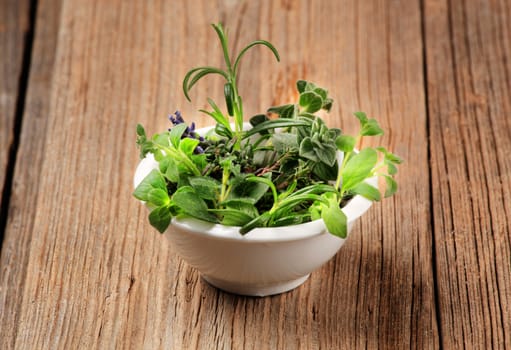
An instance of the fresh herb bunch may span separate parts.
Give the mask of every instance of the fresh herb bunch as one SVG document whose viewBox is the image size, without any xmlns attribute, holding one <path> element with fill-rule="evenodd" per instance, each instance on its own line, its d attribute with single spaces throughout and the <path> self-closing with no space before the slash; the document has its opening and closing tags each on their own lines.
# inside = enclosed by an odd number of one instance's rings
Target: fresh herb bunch
<svg viewBox="0 0 511 350">
<path fill-rule="evenodd" d="M 385 198 L 392 195 L 398 190 L 394 176 L 401 159 L 382 147 L 355 149 L 363 137 L 383 135 L 383 131 L 375 119 L 369 119 L 364 112 L 354 113 L 360 122 L 360 130 L 357 136 L 344 135 L 340 129 L 328 127 L 317 114 L 320 110 L 330 111 L 333 101 L 324 89 L 302 79 L 297 82 L 299 98 L 296 103 L 269 108 L 266 114 L 260 114 L 250 118 L 251 128 L 245 131 L 242 100 L 238 93 L 237 78 L 240 60 L 249 49 L 257 45 L 267 46 L 279 61 L 279 55 L 272 43 L 262 40 L 251 42 L 232 60 L 228 50 L 227 36 L 221 24 L 213 26 L 220 40 L 227 68 L 200 67 L 189 70 L 183 81 L 184 95 L 189 99 L 189 90 L 203 77 L 209 74 L 219 74 L 225 78 L 224 92 L 227 113 L 223 112 L 212 100 L 207 99 L 213 111 L 201 111 L 215 119 L 216 127 L 206 135 L 198 135 L 193 124 L 187 125 L 178 111 L 169 117 L 173 127 L 148 139 L 142 125 L 137 126 L 137 142 L 143 159 L 150 152 L 159 164 L 159 168 L 151 171 L 132 193 L 150 208 L 149 221 L 159 232 L 164 232 L 171 222 L 172 217 L 185 216 L 230 226 L 239 226 L 241 235 L 255 228 L 294 225 L 322 218 L 329 232 L 343 238 L 347 235 L 347 218 L 340 208 L 356 194 L 374 201 L 381 200 L 380 190 L 365 181 L 371 177 L 383 177 L 386 182 Z"/>
</svg>

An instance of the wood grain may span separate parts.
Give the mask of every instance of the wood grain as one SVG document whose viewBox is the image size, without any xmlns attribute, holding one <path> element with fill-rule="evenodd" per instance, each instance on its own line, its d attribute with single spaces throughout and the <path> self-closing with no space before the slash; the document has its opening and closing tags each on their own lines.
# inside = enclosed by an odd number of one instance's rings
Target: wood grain
<svg viewBox="0 0 511 350">
<path fill-rule="evenodd" d="M 509 1 L 468 1 L 428 1 L 425 8 L 430 126 L 430 138 L 436 263 L 442 344 L 447 348 L 465 348 L 498 349 L 511 348 L 511 223 L 510 219 L 511 209 L 511 124 L 509 116 L 511 112 L 510 88 L 511 66 L 511 28 L 509 24 L 511 9 Z"/>
<path fill-rule="evenodd" d="M 7 287 L 2 325 L 13 325 L 5 333 L 15 337 L 5 342 L 6 347 L 67 349 L 84 348 L 251 349 L 438 348 L 439 342 L 435 311 L 426 124 L 420 9 L 419 1 L 336 1 L 322 2 L 294 1 L 190 1 L 186 2 L 73 0 L 64 2 L 52 30 L 58 29 L 54 63 L 45 70 L 51 72 L 51 83 L 47 91 L 34 91 L 32 98 L 50 102 L 44 119 L 43 142 L 27 140 L 29 124 L 24 123 L 22 147 L 40 164 L 35 180 L 27 164 L 20 163 L 15 178 L 28 178 L 26 186 L 14 187 L 19 206 L 28 195 L 34 201 L 21 212 L 15 211 L 4 242 L 12 248 L 11 259 L 2 260 L 2 268 L 19 262 L 24 270 L 13 279 L 21 284 Z M 138 158 L 133 139 L 136 122 L 143 122 L 152 133 L 167 127 L 165 116 L 179 107 L 189 120 L 206 123 L 194 110 L 204 107 L 207 95 L 219 100 L 222 87 L 215 78 L 200 83 L 192 93 L 193 104 L 185 103 L 179 84 L 187 69 L 200 64 L 219 65 L 222 59 L 213 31 L 206 24 L 220 20 L 230 28 L 231 44 L 237 49 L 250 40 L 266 37 L 278 47 L 284 59 L 279 65 L 264 49 L 247 54 L 240 86 L 248 115 L 273 104 L 286 102 L 293 96 L 294 82 L 303 77 L 329 88 L 337 103 L 328 123 L 354 132 L 356 124 L 351 112 L 361 109 L 378 118 L 389 132 L 382 140 L 411 164 L 402 167 L 399 196 L 374 206 L 336 257 L 312 275 L 308 282 L 293 292 L 266 298 L 239 297 L 218 291 L 208 285 L 173 253 L 171 245 L 147 225 L 145 210 L 131 196 L 131 178 Z M 43 51 L 45 38 L 36 32 L 36 47 Z M 15 224 L 24 216 L 30 216 L 24 224 Z M 24 236 L 25 245 L 14 242 Z"/>
<path fill-rule="evenodd" d="M 40 173 L 43 159 L 49 108 L 51 84 L 57 37 L 60 10 L 60 0 L 45 0 L 38 3 L 36 37 L 33 47 L 28 88 L 25 101 L 22 129 L 10 199 L 9 213 L 4 240 L 2 247 L 0 262 L 0 349 L 7 349 L 14 348 L 18 322 L 20 313 L 31 239 L 34 231 L 34 215 L 36 208 L 36 201 L 39 194 Z"/>
<path fill-rule="evenodd" d="M 20 81 L 23 63 L 23 53 L 25 42 L 25 37 L 28 31 L 29 25 L 29 0 L 0 0 L 0 51 L 2 58 L 2 63 L 0 69 L 0 203 L 3 204 L 2 199 L 6 177 L 14 149 L 15 122 L 18 105 L 18 97 Z M 3 232 L 0 232 L 0 238 L 3 237 Z M 4 222 L 3 216 L 0 222 Z M 2 211 L 7 208 L 0 208 Z"/>
</svg>

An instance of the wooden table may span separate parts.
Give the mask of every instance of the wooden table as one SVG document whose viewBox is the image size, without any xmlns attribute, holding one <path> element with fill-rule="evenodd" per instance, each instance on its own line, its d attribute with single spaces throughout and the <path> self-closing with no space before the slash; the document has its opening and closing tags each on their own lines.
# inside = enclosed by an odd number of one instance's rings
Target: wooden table
<svg viewBox="0 0 511 350">
<path fill-rule="evenodd" d="M 440 0 L 242 1 L 0 0 L 0 165 L 2 249 L 0 267 L 0 349 L 144 349 L 241 349 L 468 348 L 491 349 L 511 348 L 511 3 L 506 0 Z M 222 85 L 216 77 L 200 82 L 189 104 L 182 95 L 181 82 L 186 70 L 198 65 L 221 65 L 222 55 L 209 23 L 221 21 L 229 28 L 232 48 L 258 38 L 269 39 L 280 51 L 283 60 L 277 64 L 269 52 L 261 48 L 246 55 L 239 87 L 248 113 L 262 112 L 267 106 L 291 101 L 296 80 L 303 77 L 328 88 L 336 103 L 327 123 L 353 132 L 357 124 L 351 113 L 362 109 L 379 120 L 388 133 L 379 141 L 406 159 L 399 174 L 400 192 L 392 199 L 377 203 L 358 225 L 340 252 L 296 291 L 265 298 L 240 297 L 215 290 L 173 253 L 171 245 L 148 225 L 145 210 L 132 196 L 132 175 L 139 156 L 134 144 L 136 122 L 142 122 L 152 134 L 165 129 L 167 115 L 179 108 L 188 119 L 204 126 L 209 122 L 196 111 L 205 107 L 208 95 L 221 102 Z"/>
</svg>

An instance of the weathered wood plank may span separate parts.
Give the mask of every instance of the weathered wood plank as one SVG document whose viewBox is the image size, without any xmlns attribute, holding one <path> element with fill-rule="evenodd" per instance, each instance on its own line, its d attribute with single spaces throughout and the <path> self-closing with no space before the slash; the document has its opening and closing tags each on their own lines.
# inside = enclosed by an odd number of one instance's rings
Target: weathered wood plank
<svg viewBox="0 0 511 350">
<path fill-rule="evenodd" d="M 427 1 L 425 10 L 430 121 L 430 137 L 436 261 L 442 342 L 446 348 L 511 348 L 511 223 L 510 219 L 511 209 L 511 124 L 509 116 L 511 112 L 510 88 L 511 66 L 511 29 L 509 25 L 511 9 L 508 1 L 469 1 Z"/>
<path fill-rule="evenodd" d="M 39 193 L 29 216 L 34 217 L 29 234 L 29 254 L 22 289 L 8 289 L 9 294 L 23 293 L 18 319 L 12 319 L 16 328 L 16 348 L 248 348 L 435 348 L 438 344 L 433 292 L 425 110 L 419 1 L 377 2 L 338 1 L 322 2 L 263 1 L 259 2 L 206 1 L 172 2 L 73 0 L 62 4 L 45 142 L 37 151 L 43 160 L 37 183 Z M 185 116 L 204 124 L 194 111 L 204 106 L 206 95 L 218 99 L 222 88 L 213 81 L 199 83 L 200 90 L 192 91 L 193 104 L 186 104 L 179 87 L 186 69 L 199 64 L 220 64 L 221 55 L 213 33 L 206 25 L 221 20 L 230 28 L 233 45 L 239 48 L 246 41 L 260 37 L 270 39 L 281 51 L 284 60 L 278 65 L 267 51 L 248 55 L 240 85 L 248 114 L 272 104 L 288 101 L 296 78 L 307 78 L 329 88 L 337 103 L 329 122 L 353 131 L 356 125 L 350 113 L 361 108 L 380 119 L 385 129 L 393 128 L 382 141 L 413 164 L 402 168 L 400 196 L 374 207 L 338 255 L 298 290 L 278 296 L 258 299 L 234 296 L 215 290 L 200 279 L 197 273 L 176 257 L 166 239 L 148 228 L 145 210 L 131 198 L 131 177 L 138 157 L 134 145 L 135 122 L 142 121 L 152 132 L 166 127 L 165 115 L 180 107 Z M 20 228 L 13 225 L 8 233 L 13 240 Z"/>
<path fill-rule="evenodd" d="M 38 5 L 36 36 L 33 47 L 28 89 L 26 95 L 22 128 L 10 200 L 9 213 L 0 261 L 0 349 L 13 349 L 21 307 L 26 268 L 28 263 L 29 247 L 34 227 L 34 219 L 33 214 L 36 209 L 36 201 L 39 191 L 40 174 L 43 158 L 49 107 L 51 84 L 57 37 L 60 10 L 60 0 L 41 0 Z"/>
<path fill-rule="evenodd" d="M 0 204 L 2 200 L 4 186 L 8 169 L 9 159 L 13 151 L 14 144 L 15 122 L 20 80 L 23 62 L 23 53 L 25 42 L 25 37 L 28 31 L 29 25 L 29 0 L 0 0 L 0 53 L 2 57 L 2 63 L 0 69 Z M 0 240 L 4 233 L 0 232 Z"/>
</svg>

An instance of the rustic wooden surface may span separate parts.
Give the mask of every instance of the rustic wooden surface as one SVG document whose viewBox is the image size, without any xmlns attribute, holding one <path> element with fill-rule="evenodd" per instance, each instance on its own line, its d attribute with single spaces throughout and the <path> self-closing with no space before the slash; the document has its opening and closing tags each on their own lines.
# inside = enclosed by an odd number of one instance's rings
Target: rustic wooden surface
<svg viewBox="0 0 511 350">
<path fill-rule="evenodd" d="M 481 348 L 511 348 L 511 157 L 510 84 L 511 74 L 511 8 L 506 0 L 484 1 L 439 0 L 363 1 L 155 1 L 45 0 L 26 2 L 0 0 L 0 49 L 3 54 L 1 72 L 9 78 L 0 82 L 1 134 L 0 163 L 0 181 L 8 169 L 15 169 L 1 215 L 7 219 L 0 261 L 0 349 L 36 349 L 121 348 L 224 349 Z M 248 114 L 257 112 L 269 105 L 286 102 L 292 97 L 295 79 L 306 78 L 328 88 L 337 102 L 328 122 L 352 132 L 356 125 L 350 113 L 362 109 L 379 119 L 388 132 L 381 141 L 406 159 L 399 176 L 400 191 L 396 197 L 373 206 L 336 256 L 299 288 L 283 295 L 264 298 L 239 297 L 213 289 L 173 253 L 171 245 L 147 225 L 145 211 L 131 196 L 131 178 L 138 156 L 134 143 L 135 124 L 140 121 L 153 133 L 166 127 L 166 115 L 179 108 L 187 118 L 203 125 L 207 122 L 195 111 L 204 107 L 207 96 L 220 100 L 221 86 L 216 78 L 199 82 L 189 104 L 182 95 L 180 81 L 188 69 L 199 64 L 221 65 L 221 54 L 209 22 L 225 22 L 235 49 L 255 38 L 267 38 L 279 48 L 283 60 L 279 64 L 263 49 L 247 54 L 240 86 Z M 23 33 L 34 30 L 29 62 L 23 59 Z M 6 147 L 18 136 L 19 146 L 10 161 Z M 21 130 L 15 127 L 16 109 L 23 112 Z M 28 86 L 18 83 L 23 68 L 28 72 Z"/>
<path fill-rule="evenodd" d="M 0 53 L 2 57 L 0 71 L 0 202 L 2 207 L 8 206 L 8 193 L 3 194 L 10 189 L 9 176 L 12 172 L 12 167 L 7 166 L 14 156 L 13 155 L 15 147 L 15 135 L 19 128 L 16 122 L 17 114 L 21 113 L 20 109 L 19 96 L 20 86 L 22 82 L 22 75 L 24 60 L 24 50 L 26 43 L 26 37 L 29 30 L 29 7 L 28 0 L 2 0 L 0 11 Z M 5 223 L 5 216 L 0 216 L 0 222 L 4 227 Z"/>
</svg>

